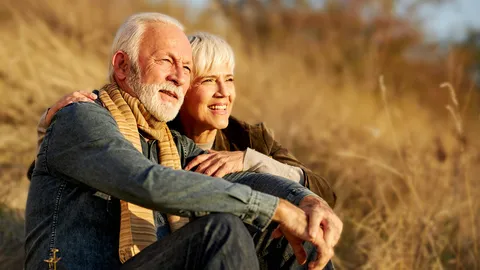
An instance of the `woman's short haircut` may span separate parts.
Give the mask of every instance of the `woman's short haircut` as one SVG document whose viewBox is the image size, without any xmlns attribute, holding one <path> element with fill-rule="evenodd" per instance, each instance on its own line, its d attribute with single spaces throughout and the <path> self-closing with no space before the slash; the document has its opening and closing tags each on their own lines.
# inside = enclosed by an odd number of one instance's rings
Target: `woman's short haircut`
<svg viewBox="0 0 480 270">
<path fill-rule="evenodd" d="M 193 60 L 192 80 L 198 77 L 209 75 L 213 70 L 219 67 L 223 67 L 225 65 L 233 72 L 235 65 L 235 60 L 233 51 L 230 45 L 223 39 L 213 34 L 203 32 L 199 32 L 188 36 L 192 48 Z"/>
</svg>

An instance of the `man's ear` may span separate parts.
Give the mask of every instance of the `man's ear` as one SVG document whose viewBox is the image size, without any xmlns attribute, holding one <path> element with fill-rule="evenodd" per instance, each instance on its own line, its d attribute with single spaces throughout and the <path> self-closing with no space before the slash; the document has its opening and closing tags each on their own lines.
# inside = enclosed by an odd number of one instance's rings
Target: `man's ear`
<svg viewBox="0 0 480 270">
<path fill-rule="evenodd" d="M 114 75 L 117 80 L 123 81 L 129 76 L 130 68 L 130 64 L 131 66 L 130 60 L 128 56 L 125 52 L 121 51 L 117 51 L 112 58 L 113 71 Z"/>
</svg>

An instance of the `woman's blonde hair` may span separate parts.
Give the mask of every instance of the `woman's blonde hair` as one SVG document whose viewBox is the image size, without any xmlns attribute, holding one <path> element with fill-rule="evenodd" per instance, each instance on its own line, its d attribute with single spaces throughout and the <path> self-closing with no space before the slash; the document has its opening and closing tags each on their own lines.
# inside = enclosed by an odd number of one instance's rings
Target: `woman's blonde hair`
<svg viewBox="0 0 480 270">
<path fill-rule="evenodd" d="M 188 36 L 192 48 L 193 60 L 192 80 L 198 77 L 207 75 L 214 69 L 219 66 L 226 65 L 233 72 L 235 65 L 234 53 L 229 44 L 224 39 L 212 34 L 203 32 L 199 32 Z"/>
</svg>

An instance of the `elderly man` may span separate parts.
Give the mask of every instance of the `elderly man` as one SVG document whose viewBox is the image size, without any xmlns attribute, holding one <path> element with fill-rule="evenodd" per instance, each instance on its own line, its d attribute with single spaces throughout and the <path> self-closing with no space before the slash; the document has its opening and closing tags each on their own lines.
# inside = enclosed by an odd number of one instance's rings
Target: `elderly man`
<svg viewBox="0 0 480 270">
<path fill-rule="evenodd" d="M 40 147 L 31 181 L 26 210 L 25 269 L 121 269 L 257 269 L 256 250 L 250 231 L 277 228 L 273 233 L 274 238 L 283 236 L 289 241 L 300 265 L 309 260 L 309 267 L 321 269 L 333 255 L 333 248 L 340 236 L 342 224 L 320 198 L 297 183 L 269 175 L 249 173 L 231 174 L 224 180 L 186 171 L 179 170 L 190 159 L 202 153 L 189 139 L 169 130 L 165 123 L 175 117 L 182 103 L 184 94 L 189 87 L 192 52 L 182 26 L 175 20 L 158 12 L 133 15 L 119 28 L 113 45 L 110 74 L 112 83 L 102 88 L 95 103 L 75 103 L 60 110 L 55 116 Z M 173 233 L 159 234 L 157 229 L 166 222 Z M 317 249 L 307 249 L 308 255 L 302 245 L 305 240 Z M 262 239 L 267 247 L 269 241 Z"/>
</svg>

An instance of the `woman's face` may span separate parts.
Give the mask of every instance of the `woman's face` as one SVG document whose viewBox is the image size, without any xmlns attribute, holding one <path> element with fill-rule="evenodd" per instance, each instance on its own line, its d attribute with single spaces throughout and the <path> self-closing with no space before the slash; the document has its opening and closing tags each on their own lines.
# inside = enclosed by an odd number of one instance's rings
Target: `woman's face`
<svg viewBox="0 0 480 270">
<path fill-rule="evenodd" d="M 233 74 L 233 69 L 226 64 L 217 67 L 212 70 L 206 75 L 195 78 L 185 96 L 184 102 L 181 111 L 182 117 L 186 116 L 191 119 L 196 129 L 203 129 L 207 130 L 216 129 L 222 129 L 228 127 L 228 119 L 232 111 L 233 104 L 236 96 Z"/>
</svg>

